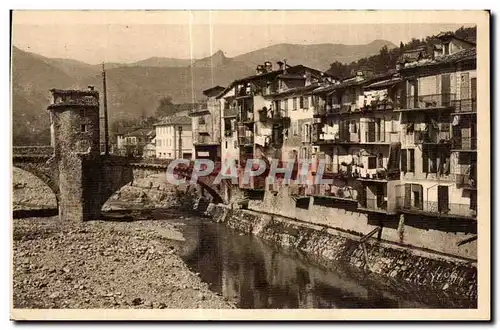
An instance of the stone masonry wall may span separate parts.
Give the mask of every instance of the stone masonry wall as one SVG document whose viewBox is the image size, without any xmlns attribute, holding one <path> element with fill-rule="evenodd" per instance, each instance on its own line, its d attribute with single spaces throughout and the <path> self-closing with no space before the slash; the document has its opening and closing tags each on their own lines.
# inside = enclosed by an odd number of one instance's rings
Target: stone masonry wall
<svg viewBox="0 0 500 330">
<path fill-rule="evenodd" d="M 371 238 L 366 243 L 366 257 L 359 240 L 360 236 L 351 235 L 318 225 L 299 222 L 288 218 L 239 209 L 231 209 L 227 206 L 211 205 L 207 211 L 214 221 L 223 223 L 229 227 L 242 232 L 255 235 L 265 240 L 281 246 L 297 249 L 305 253 L 308 257 L 321 264 L 333 267 L 337 264 L 349 264 L 372 275 L 383 279 L 391 286 L 408 294 L 417 295 L 422 295 L 422 289 L 432 290 L 433 294 L 421 298 L 425 300 L 430 298 L 443 300 L 452 307 L 475 307 L 477 298 L 477 269 L 475 264 L 455 259 L 438 256 L 380 242 Z"/>
</svg>

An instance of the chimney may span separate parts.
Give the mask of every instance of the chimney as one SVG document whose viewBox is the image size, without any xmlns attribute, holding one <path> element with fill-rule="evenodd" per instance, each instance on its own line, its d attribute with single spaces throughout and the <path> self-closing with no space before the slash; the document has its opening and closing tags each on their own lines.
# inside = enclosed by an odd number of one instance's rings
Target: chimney
<svg viewBox="0 0 500 330">
<path fill-rule="evenodd" d="M 93 85 L 89 85 L 88 87 L 88 91 L 94 91 L 94 86 Z"/>
<path fill-rule="evenodd" d="M 281 61 L 278 61 L 277 63 L 279 67 L 279 70 L 283 70 L 283 65 L 285 64 Z"/>
<path fill-rule="evenodd" d="M 287 66 L 286 59 L 284 59 L 283 62 L 283 74 L 286 74 L 286 70 Z"/>
<path fill-rule="evenodd" d="M 268 61 L 267 60 L 264 64 L 266 71 L 266 72 L 270 72 L 273 71 L 272 62 Z"/>
<path fill-rule="evenodd" d="M 260 75 L 261 74 L 265 73 L 265 69 L 263 65 L 257 65 L 256 70 L 256 74 Z"/>
</svg>

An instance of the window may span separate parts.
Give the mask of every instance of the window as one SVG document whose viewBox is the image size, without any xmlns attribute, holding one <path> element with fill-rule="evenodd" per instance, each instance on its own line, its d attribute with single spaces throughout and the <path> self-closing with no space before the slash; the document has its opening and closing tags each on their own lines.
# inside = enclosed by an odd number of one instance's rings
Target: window
<svg viewBox="0 0 500 330">
<path fill-rule="evenodd" d="M 304 107 L 302 108 L 307 109 L 309 108 L 309 97 L 307 96 L 305 97 L 304 98 Z"/>
<path fill-rule="evenodd" d="M 355 120 L 354 120 L 350 122 L 350 133 L 357 133 L 358 131 L 358 129 L 357 124 Z"/>
<path fill-rule="evenodd" d="M 376 169 L 377 165 L 377 157 L 375 156 L 369 156 L 368 159 L 368 169 Z"/>
<path fill-rule="evenodd" d="M 87 132 L 88 127 L 87 126 L 86 124 L 82 124 L 81 127 L 81 132 Z"/>
<path fill-rule="evenodd" d="M 198 124 L 200 125 L 204 125 L 205 123 L 205 118 L 203 117 L 199 117 L 198 120 Z"/>
<path fill-rule="evenodd" d="M 299 135 L 299 126 L 297 121 L 293 122 L 292 130 L 292 134 L 295 135 Z"/>
<path fill-rule="evenodd" d="M 283 100 L 283 110 L 287 111 L 288 109 L 288 99 L 284 99 L 286 100 Z"/>
<path fill-rule="evenodd" d="M 449 55 L 450 53 L 450 44 L 448 43 L 444 43 L 443 46 L 443 55 Z"/>
<path fill-rule="evenodd" d="M 228 142 L 226 139 L 225 144 L 225 148 L 228 149 Z"/>
<path fill-rule="evenodd" d="M 415 150 L 413 149 L 408 149 L 408 158 L 409 162 L 408 171 L 411 172 L 415 172 Z"/>
<path fill-rule="evenodd" d="M 379 167 L 377 168 L 384 168 L 383 161 L 383 154 L 381 153 L 379 153 L 377 158 L 378 162 L 377 166 Z"/>
<path fill-rule="evenodd" d="M 407 156 L 408 150 L 406 149 L 402 149 L 401 152 L 401 161 L 400 159 L 401 164 L 400 167 L 402 172 L 407 172 L 408 168 L 407 163 Z"/>
<path fill-rule="evenodd" d="M 297 97 L 293 98 L 293 110 L 297 110 L 297 98 L 295 98 Z"/>
<path fill-rule="evenodd" d="M 81 109 L 80 112 L 80 114 L 81 118 L 87 117 L 86 116 L 86 110 L 85 109 Z"/>
<path fill-rule="evenodd" d="M 304 107 L 304 97 L 300 97 L 299 100 L 299 108 L 303 109 Z"/>
</svg>

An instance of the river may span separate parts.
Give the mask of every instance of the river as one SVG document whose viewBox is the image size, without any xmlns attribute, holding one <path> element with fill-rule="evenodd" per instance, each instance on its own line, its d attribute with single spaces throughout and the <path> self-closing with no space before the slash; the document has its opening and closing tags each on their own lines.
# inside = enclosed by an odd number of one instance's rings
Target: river
<svg viewBox="0 0 500 330">
<path fill-rule="evenodd" d="M 256 237 L 234 231 L 221 224 L 214 223 L 202 218 L 191 218 L 187 220 L 181 220 L 180 227 L 188 242 L 197 242 L 180 254 L 191 269 L 199 274 L 203 281 L 209 283 L 212 290 L 237 303 L 238 307 L 243 309 L 282 308 L 427 308 L 446 307 L 414 301 L 412 296 L 403 290 L 398 293 L 373 286 L 373 279 L 368 276 L 360 278 L 360 271 L 345 265 L 324 268 L 307 260 L 296 251 L 274 247 Z M 349 276 L 355 272 L 356 276 Z"/>
</svg>

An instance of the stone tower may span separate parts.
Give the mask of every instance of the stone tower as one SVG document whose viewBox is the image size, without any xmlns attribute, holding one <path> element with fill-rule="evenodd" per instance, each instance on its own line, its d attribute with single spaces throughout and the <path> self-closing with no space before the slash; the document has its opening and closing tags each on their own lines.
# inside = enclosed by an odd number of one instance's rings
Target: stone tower
<svg viewBox="0 0 500 330">
<path fill-rule="evenodd" d="M 50 111 L 52 140 L 54 151 L 53 161 L 57 162 L 59 181 L 59 213 L 61 219 L 79 221 L 83 220 L 98 219 L 101 207 L 96 207 L 97 199 L 92 196 L 99 196 L 100 186 L 100 148 L 99 105 L 99 93 L 90 85 L 88 90 L 62 90 L 52 89 L 52 102 L 47 109 Z"/>
</svg>

